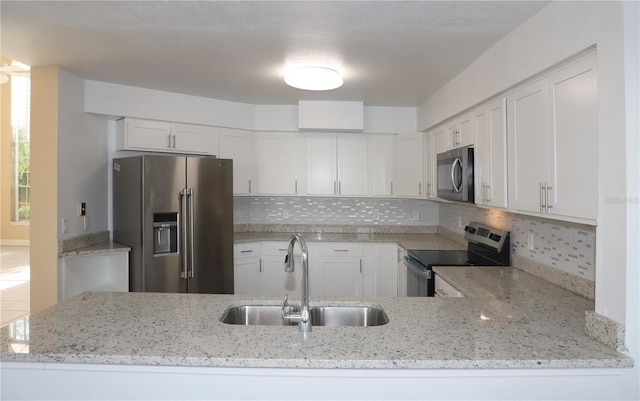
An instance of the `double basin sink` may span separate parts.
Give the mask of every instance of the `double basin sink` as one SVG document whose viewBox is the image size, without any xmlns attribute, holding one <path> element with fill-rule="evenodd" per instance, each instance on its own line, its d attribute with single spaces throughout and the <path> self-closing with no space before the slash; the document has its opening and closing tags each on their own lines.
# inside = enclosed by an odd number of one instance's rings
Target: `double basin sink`
<svg viewBox="0 0 640 401">
<path fill-rule="evenodd" d="M 385 325 L 389 320 L 384 310 L 376 305 L 350 305 L 328 306 L 317 305 L 310 307 L 311 326 L 340 327 L 348 326 L 363 327 Z M 228 307 L 220 318 L 221 323 L 237 325 L 294 326 L 298 324 L 282 318 L 282 305 L 235 304 Z M 299 312 L 299 307 L 293 306 L 286 306 L 283 311 L 293 313 Z"/>
</svg>

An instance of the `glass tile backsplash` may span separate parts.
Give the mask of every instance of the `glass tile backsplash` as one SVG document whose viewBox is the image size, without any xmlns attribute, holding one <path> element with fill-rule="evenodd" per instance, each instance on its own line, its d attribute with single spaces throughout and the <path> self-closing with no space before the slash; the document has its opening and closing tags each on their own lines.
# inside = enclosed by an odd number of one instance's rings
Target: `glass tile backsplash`
<svg viewBox="0 0 640 401">
<path fill-rule="evenodd" d="M 464 234 L 463 228 L 470 221 L 478 221 L 494 227 L 511 231 L 512 255 L 531 259 L 537 262 L 583 278 L 590 281 L 595 281 L 595 227 L 581 224 L 551 220 L 530 216 L 515 214 L 497 210 L 481 208 L 459 204 L 444 204 L 440 205 L 439 226 L 459 234 Z M 462 227 L 458 226 L 461 219 Z M 532 242 L 530 250 L 529 242 Z"/>
<path fill-rule="evenodd" d="M 391 226 L 395 225 L 414 226 L 438 226 L 439 203 L 422 200 L 399 199 L 357 198 L 285 197 L 234 197 L 234 224 L 293 224 L 344 225 L 378 225 Z"/>
</svg>

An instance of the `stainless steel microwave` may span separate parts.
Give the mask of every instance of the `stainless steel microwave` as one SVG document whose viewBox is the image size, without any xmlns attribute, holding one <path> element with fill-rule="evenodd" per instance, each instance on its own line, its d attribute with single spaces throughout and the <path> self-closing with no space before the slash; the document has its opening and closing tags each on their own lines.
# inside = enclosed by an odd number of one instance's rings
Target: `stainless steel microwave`
<svg viewBox="0 0 640 401">
<path fill-rule="evenodd" d="M 437 154 L 437 196 L 440 198 L 455 201 L 474 203 L 474 147 L 464 147 Z"/>
</svg>

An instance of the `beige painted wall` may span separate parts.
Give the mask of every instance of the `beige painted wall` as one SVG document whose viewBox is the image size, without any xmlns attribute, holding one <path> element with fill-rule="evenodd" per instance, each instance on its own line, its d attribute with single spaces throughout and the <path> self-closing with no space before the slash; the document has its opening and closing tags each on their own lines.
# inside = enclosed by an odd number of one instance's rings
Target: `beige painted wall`
<svg viewBox="0 0 640 401">
<path fill-rule="evenodd" d="M 57 228 L 58 146 L 58 111 L 59 71 L 57 67 L 34 67 L 31 71 L 32 88 L 31 101 L 31 182 L 32 187 L 31 198 L 31 249 L 30 253 L 31 271 L 31 314 L 55 304 L 57 300 L 57 266 L 58 260 L 57 239 Z"/>
<path fill-rule="evenodd" d="M 11 108 L 11 79 L 7 83 L 0 86 L 0 197 L 0 244 L 26 243 L 29 239 L 29 223 L 12 223 L 11 218 L 12 196 L 12 143 Z M 3 62 L 9 64 L 11 60 L 0 57 Z"/>
</svg>

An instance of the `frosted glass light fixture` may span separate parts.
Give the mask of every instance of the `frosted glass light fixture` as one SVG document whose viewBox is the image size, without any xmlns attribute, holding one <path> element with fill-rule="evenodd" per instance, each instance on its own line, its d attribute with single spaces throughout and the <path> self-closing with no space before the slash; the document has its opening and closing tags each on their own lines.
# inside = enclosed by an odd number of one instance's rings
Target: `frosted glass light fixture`
<svg viewBox="0 0 640 401">
<path fill-rule="evenodd" d="M 285 81 L 288 85 L 299 89 L 317 91 L 330 90 L 338 88 L 343 85 L 343 80 L 340 76 L 337 71 L 326 67 L 308 66 L 306 67 L 300 67 L 290 70 L 285 76 Z"/>
</svg>

